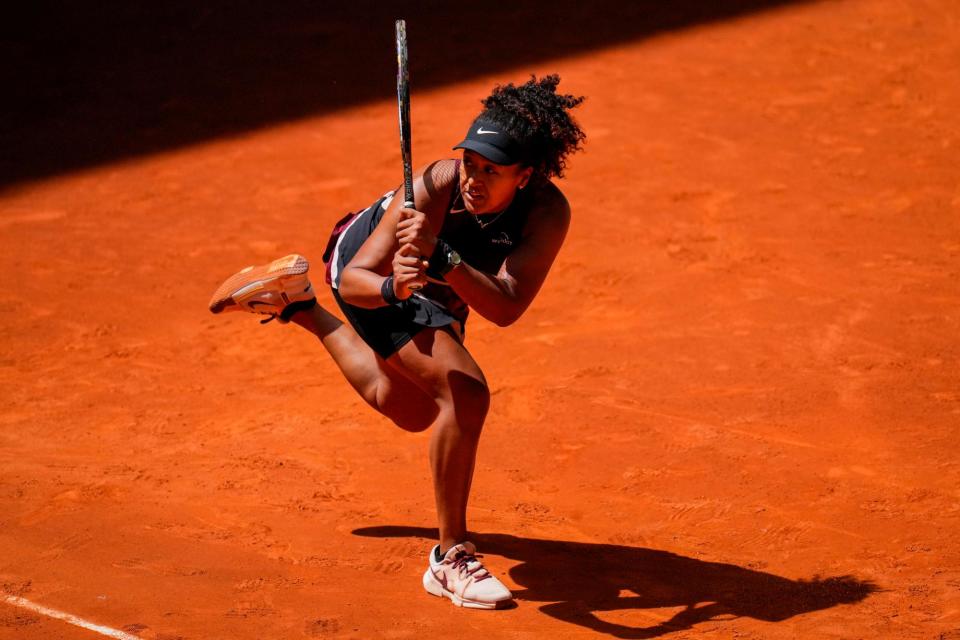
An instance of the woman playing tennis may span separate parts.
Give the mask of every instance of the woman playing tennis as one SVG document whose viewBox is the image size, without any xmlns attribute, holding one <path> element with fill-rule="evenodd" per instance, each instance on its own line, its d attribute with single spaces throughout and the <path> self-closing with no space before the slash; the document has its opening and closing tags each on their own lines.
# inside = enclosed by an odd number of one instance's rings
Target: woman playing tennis
<svg viewBox="0 0 960 640">
<path fill-rule="evenodd" d="M 414 208 L 404 208 L 404 190 L 387 193 L 371 206 L 339 221 L 324 253 L 328 282 L 347 324 L 316 303 L 305 257 L 293 254 L 259 267 L 249 267 L 226 280 L 209 303 L 212 313 L 235 310 L 264 314 L 297 324 L 318 337 L 349 382 L 369 405 L 404 429 L 414 432 L 432 428 L 429 450 L 440 535 L 439 543 L 431 550 L 422 583 L 429 593 L 446 597 L 459 606 L 491 609 L 512 599 L 510 591 L 484 567 L 467 535 L 466 511 L 479 440 L 491 399 L 484 375 L 464 345 L 465 325 L 470 309 L 502 327 L 517 321 L 537 295 L 565 238 L 570 219 L 570 205 L 551 179 L 562 177 L 568 155 L 578 150 L 586 136 L 569 114 L 584 98 L 556 93 L 560 77 L 552 75 L 517 85 L 496 86 L 456 149 L 462 150 L 462 158 L 435 161 L 414 176 Z"/>
</svg>

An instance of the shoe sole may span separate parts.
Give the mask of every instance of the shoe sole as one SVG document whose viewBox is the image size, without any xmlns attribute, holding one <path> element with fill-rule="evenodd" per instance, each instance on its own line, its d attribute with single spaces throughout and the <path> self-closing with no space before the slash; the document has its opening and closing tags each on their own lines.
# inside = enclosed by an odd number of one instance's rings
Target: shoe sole
<svg viewBox="0 0 960 640">
<path fill-rule="evenodd" d="M 446 589 L 439 583 L 433 575 L 432 571 L 428 568 L 425 572 L 422 580 L 425 590 L 432 595 L 447 598 L 457 607 L 491 610 L 501 608 L 511 602 L 513 598 L 507 598 L 503 600 L 492 602 L 482 602 L 465 599 Z"/>
<path fill-rule="evenodd" d="M 291 254 L 263 266 L 255 267 L 248 267 L 228 278 L 216 291 L 210 301 L 209 306 L 210 311 L 215 314 L 219 313 L 229 306 L 236 304 L 234 296 L 246 289 L 279 277 L 301 275 L 306 273 L 309 269 L 309 263 L 305 257 L 297 254 Z"/>
</svg>

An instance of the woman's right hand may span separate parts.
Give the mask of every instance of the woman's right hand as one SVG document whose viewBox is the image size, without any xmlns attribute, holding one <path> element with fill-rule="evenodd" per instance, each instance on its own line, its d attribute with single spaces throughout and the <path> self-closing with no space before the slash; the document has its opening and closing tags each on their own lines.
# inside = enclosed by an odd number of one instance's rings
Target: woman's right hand
<svg viewBox="0 0 960 640">
<path fill-rule="evenodd" d="M 413 291 L 421 288 L 427 284 L 426 270 L 429 264 L 420 255 L 416 246 L 411 243 L 403 243 L 395 253 L 392 264 L 394 280 L 393 279 L 394 291 L 398 299 L 404 300 L 410 297 Z"/>
</svg>

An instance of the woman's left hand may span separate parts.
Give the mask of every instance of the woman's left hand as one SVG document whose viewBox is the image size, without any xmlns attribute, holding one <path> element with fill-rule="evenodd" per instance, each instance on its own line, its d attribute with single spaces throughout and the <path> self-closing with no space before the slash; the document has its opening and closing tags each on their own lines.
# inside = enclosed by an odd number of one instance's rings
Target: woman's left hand
<svg viewBox="0 0 960 640">
<path fill-rule="evenodd" d="M 430 257 L 435 249 L 437 241 L 436 237 L 425 214 L 412 208 L 400 208 L 400 220 L 397 225 L 396 236 L 397 240 L 401 246 L 408 244 L 414 245 L 421 256 Z"/>
</svg>

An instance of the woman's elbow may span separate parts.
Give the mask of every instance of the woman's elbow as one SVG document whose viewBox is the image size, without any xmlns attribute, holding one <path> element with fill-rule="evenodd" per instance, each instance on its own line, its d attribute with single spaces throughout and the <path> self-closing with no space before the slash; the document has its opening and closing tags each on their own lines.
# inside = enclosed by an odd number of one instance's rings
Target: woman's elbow
<svg viewBox="0 0 960 640">
<path fill-rule="evenodd" d="M 521 307 L 512 307 L 499 310 L 489 318 L 494 324 L 500 327 L 506 327 L 511 325 L 517 321 L 523 314 L 527 306 Z"/>
</svg>

